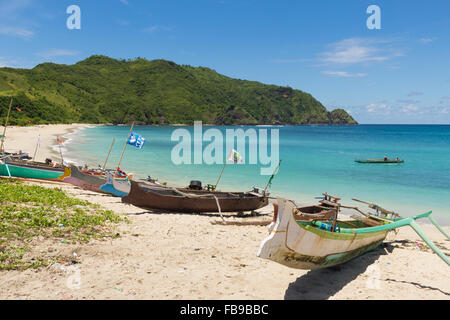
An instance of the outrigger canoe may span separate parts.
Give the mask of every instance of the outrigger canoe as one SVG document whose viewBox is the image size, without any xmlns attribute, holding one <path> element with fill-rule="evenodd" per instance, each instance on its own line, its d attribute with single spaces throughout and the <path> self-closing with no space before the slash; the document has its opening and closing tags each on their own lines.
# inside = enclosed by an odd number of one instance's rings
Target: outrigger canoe
<svg viewBox="0 0 450 320">
<path fill-rule="evenodd" d="M 140 207 L 159 210 L 166 210 L 176 212 L 198 212 L 238 212 L 251 211 L 268 205 L 268 194 L 259 192 L 260 189 L 256 188 L 252 191 L 248 192 L 228 192 L 188 189 L 189 188 L 178 188 L 156 185 L 152 185 L 145 183 L 138 183 L 131 180 L 131 188 L 129 194 L 122 198 L 122 202 L 131 204 Z"/>
<path fill-rule="evenodd" d="M 404 160 L 398 159 L 358 159 L 354 162 L 361 163 L 373 164 L 392 163 L 404 163 Z"/>
<path fill-rule="evenodd" d="M 126 196 L 130 192 L 131 186 L 130 181 L 127 179 L 121 179 L 119 180 L 113 177 L 113 175 L 111 172 L 107 174 L 107 178 L 105 184 L 104 184 L 100 186 L 100 190 L 111 194 L 118 197 L 122 197 Z"/>
<path fill-rule="evenodd" d="M 77 167 L 73 165 L 70 165 L 70 168 L 67 169 L 63 182 L 69 183 L 76 186 L 86 190 L 103 193 L 112 193 L 101 188 L 101 187 L 107 183 L 107 177 L 105 172 L 101 175 L 97 173 L 96 174 L 92 174 L 93 171 L 82 171 Z M 114 180 L 121 181 L 128 181 L 128 176 L 124 178 L 119 178 L 115 177 Z M 67 174 L 68 171 L 70 175 Z"/>
<path fill-rule="evenodd" d="M 64 173 L 64 167 L 57 164 L 54 166 L 50 164 L 37 162 L 32 162 L 12 160 L 7 158 L 0 161 L 0 176 L 14 177 L 19 178 L 25 178 L 47 180 L 62 180 Z"/>
<path fill-rule="evenodd" d="M 379 219 L 377 225 L 371 227 L 361 220 L 343 221 L 337 221 L 334 227 L 332 221 L 322 221 L 313 219 L 305 220 L 297 220 L 295 216 L 295 206 L 293 202 L 282 198 L 278 198 L 278 212 L 274 213 L 274 221 L 269 227 L 270 235 L 262 241 L 257 253 L 258 257 L 270 260 L 296 269 L 315 269 L 328 267 L 340 264 L 348 261 L 378 247 L 384 240 L 388 232 L 397 228 L 410 225 L 435 253 L 450 266 L 450 259 L 436 247 L 433 242 L 428 239 L 414 220 L 427 217 L 449 240 L 449 237 L 430 215 L 432 211 L 409 218 L 387 219 Z"/>
<path fill-rule="evenodd" d="M 64 178 L 63 181 L 79 187 L 83 189 L 96 192 L 100 192 L 100 186 L 106 183 L 106 176 L 99 176 L 95 175 L 87 174 L 81 171 L 75 165 L 70 165 L 70 176 Z"/>
</svg>

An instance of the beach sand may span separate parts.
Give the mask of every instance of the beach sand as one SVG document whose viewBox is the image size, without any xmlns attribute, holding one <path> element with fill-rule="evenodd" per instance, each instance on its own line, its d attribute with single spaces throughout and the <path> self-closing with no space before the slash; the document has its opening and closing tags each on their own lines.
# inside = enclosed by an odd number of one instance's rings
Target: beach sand
<svg viewBox="0 0 450 320">
<path fill-rule="evenodd" d="M 220 220 L 219 214 L 183 214 L 157 213 L 121 203 L 120 199 L 79 189 L 70 185 L 41 183 L 45 186 L 62 188 L 69 194 L 101 205 L 127 217 L 130 223 L 120 223 L 116 228 L 119 239 L 94 240 L 87 244 L 67 244 L 55 241 L 35 241 L 33 250 L 43 252 L 50 256 L 60 254 L 73 258 L 73 265 L 54 264 L 46 268 L 17 271 L 0 271 L 0 299 L 365 299 L 450 299 L 450 268 L 435 254 L 416 243 L 423 243 L 415 232 L 408 227 L 390 233 L 383 246 L 338 267 L 313 271 L 292 269 L 257 257 L 256 252 L 261 242 L 268 234 L 267 226 L 216 225 L 211 223 Z M 33 152 L 37 132 L 29 128 L 16 128 L 9 131 L 8 152 L 13 141 L 24 151 Z M 46 157 L 44 149 L 54 145 L 55 136 L 73 130 L 77 126 L 56 126 L 40 127 L 42 159 Z M 449 255 L 450 242 L 433 227 L 424 225 L 423 229 L 430 238 L 444 248 Z M 272 216 L 272 205 L 259 210 L 263 216 L 252 218 L 224 217 L 231 220 L 265 219 L 270 220 Z M 450 228 L 445 226 L 446 233 L 450 233 Z"/>
<path fill-rule="evenodd" d="M 81 128 L 90 126 L 86 124 L 56 124 L 54 125 L 42 125 L 23 127 L 12 126 L 7 128 L 6 137 L 4 144 L 4 149 L 8 152 L 20 152 L 18 151 L 28 152 L 30 157 L 33 157 L 37 145 L 38 137 L 40 135 L 40 145 L 36 152 L 35 160 L 43 162 L 47 157 L 59 162 L 61 161 L 60 153 L 54 150 L 53 147 L 58 145 L 57 137 L 61 137 L 62 139 L 65 134 L 71 133 Z"/>
</svg>

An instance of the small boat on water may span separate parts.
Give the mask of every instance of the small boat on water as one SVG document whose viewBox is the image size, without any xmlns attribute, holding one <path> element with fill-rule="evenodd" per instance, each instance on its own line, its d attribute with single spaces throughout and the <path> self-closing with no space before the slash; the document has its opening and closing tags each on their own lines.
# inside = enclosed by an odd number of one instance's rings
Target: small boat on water
<svg viewBox="0 0 450 320">
<path fill-rule="evenodd" d="M 316 219 L 312 217 L 308 219 L 296 219 L 296 205 L 290 200 L 278 198 L 278 205 L 275 209 L 274 220 L 269 228 L 270 234 L 261 244 L 257 253 L 258 257 L 270 260 L 296 269 L 315 269 L 328 267 L 340 264 L 348 261 L 378 247 L 384 240 L 388 232 L 397 228 L 410 225 L 435 253 L 450 266 L 450 259 L 436 247 L 433 242 L 428 239 L 414 220 L 427 217 L 449 240 L 449 236 L 445 232 L 430 215 L 432 211 L 409 218 L 398 218 L 392 213 L 393 219 L 388 219 L 369 214 L 363 214 L 367 217 L 346 221 L 341 221 L 335 218 L 328 220 Z M 355 207 L 346 207 L 351 209 L 360 210 Z"/>
<path fill-rule="evenodd" d="M 178 212 L 238 212 L 251 211 L 268 205 L 268 193 L 261 193 L 259 188 L 255 188 L 253 191 L 245 192 L 226 192 L 194 189 L 190 188 L 177 188 L 158 185 L 152 185 L 145 183 L 138 183 L 130 180 L 131 186 L 130 193 L 122 198 L 122 202 L 145 208 Z"/>
<path fill-rule="evenodd" d="M 398 158 L 394 159 L 390 159 L 386 157 L 382 159 L 358 159 L 354 161 L 358 163 L 376 164 L 380 164 L 385 163 L 383 164 L 392 163 L 405 163 L 403 162 L 405 161 Z"/>
</svg>

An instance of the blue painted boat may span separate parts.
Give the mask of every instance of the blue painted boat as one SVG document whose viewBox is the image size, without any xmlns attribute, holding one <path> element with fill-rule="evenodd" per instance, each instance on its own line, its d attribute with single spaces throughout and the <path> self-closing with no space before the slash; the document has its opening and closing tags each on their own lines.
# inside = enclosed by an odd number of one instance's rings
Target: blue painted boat
<svg viewBox="0 0 450 320">
<path fill-rule="evenodd" d="M 112 177 L 112 173 L 108 172 L 106 183 L 100 186 L 100 190 L 111 194 L 118 197 L 123 197 L 127 195 L 129 193 L 131 186 L 129 181 L 128 178 L 124 180 L 117 180 Z"/>
</svg>

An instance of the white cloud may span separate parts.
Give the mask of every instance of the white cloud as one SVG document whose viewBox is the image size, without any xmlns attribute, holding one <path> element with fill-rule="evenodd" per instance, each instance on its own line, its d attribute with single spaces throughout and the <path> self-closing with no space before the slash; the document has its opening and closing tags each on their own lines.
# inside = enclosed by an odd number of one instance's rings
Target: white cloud
<svg viewBox="0 0 450 320">
<path fill-rule="evenodd" d="M 46 50 L 48 51 L 38 53 L 38 56 L 45 58 L 57 57 L 58 56 L 75 56 L 79 54 L 80 52 L 75 50 L 57 49 L 49 49 L 51 50 Z"/>
<path fill-rule="evenodd" d="M 389 114 L 391 109 L 389 106 L 383 103 L 381 104 L 377 104 L 373 103 L 371 104 L 366 106 L 365 109 L 370 113 L 376 113 Z"/>
<path fill-rule="evenodd" d="M 419 100 L 409 99 L 397 99 L 397 102 L 404 104 L 416 104 L 420 102 Z"/>
<path fill-rule="evenodd" d="M 1 35 L 14 36 L 26 38 L 28 38 L 34 35 L 34 32 L 25 28 L 18 27 L 0 26 L 0 33 Z"/>
<path fill-rule="evenodd" d="M 0 1 L 0 15 L 1 17 L 5 17 L 14 18 L 19 10 L 20 10 L 27 7 L 32 4 L 32 0 L 13 0 L 15 1 L 7 0 L 3 0 L 5 1 Z"/>
<path fill-rule="evenodd" d="M 34 61 L 33 61 L 29 59 L 25 59 L 18 57 L 12 57 L 0 56 L 0 67 L 21 68 L 31 68 L 35 66 Z"/>
<path fill-rule="evenodd" d="M 120 0 L 120 2 L 126 5 L 129 5 L 129 2 L 126 0 Z"/>
<path fill-rule="evenodd" d="M 273 59 L 269 60 L 269 62 L 276 63 L 294 63 L 307 62 L 312 60 L 313 59 L 301 58 L 294 58 L 290 59 Z"/>
<path fill-rule="evenodd" d="M 150 33 L 151 33 L 159 31 L 170 31 L 172 28 L 165 26 L 156 25 L 148 27 L 142 30 L 145 32 Z"/>
<path fill-rule="evenodd" d="M 404 113 L 408 113 L 418 111 L 419 109 L 419 107 L 415 105 L 411 104 L 403 107 L 402 107 L 401 111 Z"/>
<path fill-rule="evenodd" d="M 30 38 L 34 35 L 34 31 L 30 30 L 30 25 L 35 25 L 28 19 L 23 17 L 21 13 L 24 9 L 28 8 L 33 4 L 33 0 L 13 0 L 15 1 L 7 0 L 0 1 L 0 35 L 4 35 L 8 36 L 19 37 L 26 39 Z"/>
<path fill-rule="evenodd" d="M 432 42 L 436 40 L 436 38 L 427 38 L 423 37 L 425 38 L 420 38 L 418 41 L 423 44 L 427 44 Z"/>
<path fill-rule="evenodd" d="M 450 95 L 446 96 L 441 97 L 440 102 L 441 104 L 446 103 L 450 103 Z"/>
<path fill-rule="evenodd" d="M 351 73 L 344 71 L 322 71 L 323 74 L 334 76 L 343 77 L 363 77 L 367 75 L 368 74 L 362 73 Z"/>
<path fill-rule="evenodd" d="M 325 63 L 338 64 L 353 64 L 373 62 L 380 62 L 392 59 L 393 57 L 403 56 L 403 53 L 388 46 L 393 41 L 359 38 L 349 38 L 330 45 L 331 47 L 331 51 L 323 52 L 320 56 L 320 60 Z"/>
</svg>

